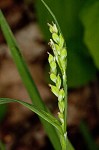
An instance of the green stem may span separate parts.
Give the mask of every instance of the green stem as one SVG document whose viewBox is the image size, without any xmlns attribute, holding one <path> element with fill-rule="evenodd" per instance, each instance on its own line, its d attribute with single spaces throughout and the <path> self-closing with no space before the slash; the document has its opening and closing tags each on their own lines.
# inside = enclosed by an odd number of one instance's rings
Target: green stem
<svg viewBox="0 0 99 150">
<path fill-rule="evenodd" d="M 64 100 L 65 102 L 64 101 L 65 105 L 64 116 L 64 133 L 66 133 L 67 129 L 67 86 L 66 73 L 64 73 L 63 78 L 63 87 L 65 92 L 65 96 Z"/>
<path fill-rule="evenodd" d="M 66 150 L 66 139 L 63 134 L 61 137 L 60 135 L 60 138 L 62 150 Z"/>
<path fill-rule="evenodd" d="M 65 104 L 64 117 L 64 134 L 66 134 L 66 137 L 64 136 L 63 135 L 64 139 L 63 149 L 61 150 L 66 150 L 67 148 L 66 149 L 67 145 L 67 84 L 66 75 L 66 71 L 63 77 L 63 86 L 65 94 L 64 102 L 65 100 L 64 104 Z"/>
</svg>

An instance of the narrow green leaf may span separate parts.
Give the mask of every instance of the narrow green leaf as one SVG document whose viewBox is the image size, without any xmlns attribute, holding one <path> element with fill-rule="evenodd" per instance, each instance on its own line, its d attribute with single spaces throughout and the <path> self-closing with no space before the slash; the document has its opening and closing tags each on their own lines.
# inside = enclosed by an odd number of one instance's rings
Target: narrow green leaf
<svg viewBox="0 0 99 150">
<path fill-rule="evenodd" d="M 26 88 L 31 99 L 33 104 L 40 107 L 42 110 L 47 111 L 48 111 L 48 110 L 44 104 L 44 103 L 41 98 L 36 86 L 32 78 L 25 62 L 20 52 L 20 50 L 17 44 L 12 32 L 11 31 L 9 26 L 0 9 L 0 26 L 4 35 L 5 38 L 9 47 L 14 61 L 16 65 L 23 82 Z M 60 150 L 61 148 L 61 146 L 60 141 L 55 128 L 44 120 L 45 119 L 40 118 L 41 121 L 45 129 L 47 134 L 48 134 L 49 138 L 51 141 L 55 150 Z"/>
<path fill-rule="evenodd" d="M 41 117 L 51 124 L 57 129 L 58 129 L 58 130 L 62 135 L 61 123 L 54 117 L 49 113 L 45 112 L 45 111 L 38 107 L 33 105 L 33 104 L 26 103 L 26 102 L 14 99 L 4 98 L 0 98 L 0 104 L 4 104 L 13 102 L 17 102 L 23 105 L 29 109 L 34 112 Z"/>
</svg>

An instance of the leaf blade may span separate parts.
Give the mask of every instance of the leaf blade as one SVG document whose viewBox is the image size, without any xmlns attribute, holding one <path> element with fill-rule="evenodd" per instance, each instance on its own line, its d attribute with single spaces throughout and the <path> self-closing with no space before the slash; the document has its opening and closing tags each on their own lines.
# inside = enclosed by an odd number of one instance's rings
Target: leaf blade
<svg viewBox="0 0 99 150">
<path fill-rule="evenodd" d="M 58 129 L 58 130 L 62 135 L 62 131 L 60 126 L 61 126 L 60 122 L 54 117 L 49 113 L 46 112 L 40 108 L 36 106 L 26 102 L 19 100 L 7 98 L 0 98 L 0 104 L 4 104 L 8 103 L 15 102 L 19 103 L 26 107 L 30 110 L 34 112 L 45 120 L 51 124 L 57 129 Z"/>
</svg>

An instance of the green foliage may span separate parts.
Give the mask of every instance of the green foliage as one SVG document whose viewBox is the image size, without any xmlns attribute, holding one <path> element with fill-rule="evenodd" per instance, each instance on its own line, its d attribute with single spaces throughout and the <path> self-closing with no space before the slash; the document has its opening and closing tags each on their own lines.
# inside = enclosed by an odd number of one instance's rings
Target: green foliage
<svg viewBox="0 0 99 150">
<path fill-rule="evenodd" d="M 53 146 L 55 150 L 60 150 L 61 149 L 61 145 L 59 140 L 59 134 L 56 130 L 51 124 L 53 124 L 54 126 L 57 126 L 61 133 L 61 131 L 58 126 L 59 124 L 58 120 L 55 119 L 55 118 L 54 118 L 48 113 L 49 112 L 48 109 L 43 102 L 37 89 L 36 86 L 31 76 L 29 71 L 25 62 L 20 52 L 20 50 L 17 44 L 15 39 L 11 31 L 9 25 L 7 24 L 6 19 L 4 17 L 0 9 L 0 27 L 1 27 L 2 31 L 3 32 L 4 36 L 8 44 L 8 45 L 9 46 L 12 56 L 13 57 L 14 61 L 15 62 L 16 66 L 20 74 L 20 76 L 21 76 L 22 80 L 28 92 L 28 93 L 31 99 L 33 104 L 32 106 L 29 104 L 21 101 L 17 101 L 18 102 L 29 108 L 29 109 L 33 110 L 35 112 L 40 116 L 40 119 L 53 145 Z M 12 102 L 12 100 L 11 99 L 1 99 L 1 103 L 8 103 L 8 102 Z M 69 141 L 67 138 L 67 144 L 69 148 L 69 150 L 74 150 L 74 149 Z M 38 110 L 37 107 L 35 107 L 35 106 L 39 106 L 39 107 L 41 110 Z M 51 120 L 50 119 L 54 120 L 54 122 L 52 123 L 50 122 Z M 51 124 L 47 123 L 50 122 Z M 16 100 L 13 100 L 13 101 L 16 101 Z M 42 116 L 43 116 L 43 119 L 42 119 Z"/>
<path fill-rule="evenodd" d="M 44 111 L 40 108 L 38 107 L 40 106 L 36 106 L 32 104 L 26 103 L 26 102 L 14 99 L 4 98 L 0 98 L 0 104 L 4 104 L 8 103 L 15 102 L 19 103 L 26 107 L 30 110 L 31 110 L 37 114 L 37 115 L 41 117 L 45 120 L 51 124 L 57 129 L 59 129 L 57 130 L 61 133 L 59 134 L 63 134 L 63 132 L 60 125 L 61 125 L 59 121 L 49 113 L 48 113 Z"/>
<path fill-rule="evenodd" d="M 80 11 L 85 7 L 85 3 L 90 0 L 85 1 L 77 0 L 62 0 L 64 1 L 58 0 L 45 0 L 45 1 L 51 9 L 55 15 L 60 25 L 60 27 L 64 36 L 66 40 L 68 51 L 68 64 L 67 68 L 68 84 L 69 87 L 78 87 L 86 84 L 95 78 L 96 74 L 96 69 L 90 54 L 88 49 L 85 45 L 87 44 L 83 42 L 83 36 L 84 30 L 83 25 L 79 17 Z M 49 35 L 48 30 L 46 26 L 46 22 L 50 22 L 48 21 L 53 19 L 52 18 L 42 4 L 40 0 L 37 0 L 36 3 L 36 7 L 38 20 L 43 33 L 44 33 L 44 38 L 48 40 L 49 39 Z M 98 50 L 96 54 L 93 54 L 97 56 L 98 59 L 99 54 L 98 56 L 97 54 L 98 52 Z M 91 47 L 91 48 L 93 51 L 95 50 Z M 98 49 L 99 46 L 95 47 Z M 96 40 L 97 44 L 99 43 Z M 91 20 L 92 18 L 88 19 Z M 86 17 L 86 12 L 85 15 Z"/>
<path fill-rule="evenodd" d="M 91 54 L 96 65 L 99 70 L 99 1 L 95 0 L 93 1 L 90 3 L 89 3 L 86 5 L 85 6 L 82 10 L 80 16 L 80 17 L 85 29 L 84 36 L 84 41 L 88 48 L 89 48 L 90 54 Z"/>
<path fill-rule="evenodd" d="M 42 110 L 47 111 L 48 111 L 48 110 L 42 100 L 39 93 L 33 80 L 30 74 L 26 64 L 20 52 L 20 50 L 11 31 L 8 24 L 5 19 L 1 11 L 0 12 L 0 26 L 2 30 L 9 47 L 13 58 L 19 72 L 23 82 L 26 88 L 31 99 L 33 104 L 40 107 Z M 40 118 L 41 121 L 52 143 L 54 148 L 56 149 L 54 150 L 60 150 L 61 148 L 61 147 L 60 143 L 59 138 L 56 131 L 54 127 L 45 121 L 44 119 Z"/>
</svg>

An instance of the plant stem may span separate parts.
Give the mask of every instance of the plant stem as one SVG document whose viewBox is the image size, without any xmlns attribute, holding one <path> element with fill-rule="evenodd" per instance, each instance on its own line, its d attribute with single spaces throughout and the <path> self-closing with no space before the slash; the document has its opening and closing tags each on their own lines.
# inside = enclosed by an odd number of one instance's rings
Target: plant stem
<svg viewBox="0 0 99 150">
<path fill-rule="evenodd" d="M 63 86 L 65 93 L 65 98 L 64 99 L 65 103 L 64 101 L 65 105 L 64 116 L 64 133 L 66 133 L 67 129 L 67 84 L 66 75 L 66 71 L 63 76 Z"/>
<path fill-rule="evenodd" d="M 66 150 L 66 139 L 63 134 L 61 137 L 60 135 L 60 138 L 62 150 Z"/>
<path fill-rule="evenodd" d="M 63 143 L 62 150 L 66 150 L 67 148 L 66 148 L 66 145 L 67 145 L 67 80 L 66 80 L 66 72 L 65 72 L 65 75 L 63 76 L 63 87 L 64 87 L 64 91 L 65 91 L 65 98 L 64 99 L 65 102 L 64 103 L 65 104 L 65 110 L 64 110 L 64 134 L 65 134 L 65 136 L 63 135 L 64 140 L 63 139 L 64 143 Z M 66 136 L 66 137 L 65 137 Z"/>
</svg>

